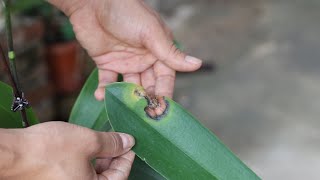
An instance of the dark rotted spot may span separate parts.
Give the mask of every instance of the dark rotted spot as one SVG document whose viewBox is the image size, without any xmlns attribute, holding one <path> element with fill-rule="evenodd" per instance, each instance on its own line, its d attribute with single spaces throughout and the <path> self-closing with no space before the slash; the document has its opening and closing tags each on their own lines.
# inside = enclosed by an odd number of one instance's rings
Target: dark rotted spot
<svg viewBox="0 0 320 180">
<path fill-rule="evenodd" d="M 158 107 L 152 108 L 148 106 L 144 108 L 146 109 L 144 109 L 145 111 L 147 116 L 152 119 L 155 120 L 159 121 L 160 120 L 165 117 L 168 113 L 169 106 L 170 106 L 168 101 L 166 100 L 164 100 L 165 104 L 165 108 L 163 112 L 160 114 L 156 114 L 155 111 L 156 108 L 160 108 Z"/>
</svg>

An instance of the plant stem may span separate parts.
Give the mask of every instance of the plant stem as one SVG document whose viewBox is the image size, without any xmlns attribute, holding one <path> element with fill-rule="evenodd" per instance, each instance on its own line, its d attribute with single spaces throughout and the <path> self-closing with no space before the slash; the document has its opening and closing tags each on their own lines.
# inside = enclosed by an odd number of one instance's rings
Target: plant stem
<svg viewBox="0 0 320 180">
<path fill-rule="evenodd" d="M 3 2 L 5 13 L 6 32 L 7 41 L 8 49 L 8 54 L 10 70 L 12 77 L 13 75 L 14 85 L 15 86 L 17 93 L 18 97 L 22 97 L 22 94 L 18 79 L 15 62 L 15 54 L 13 46 L 12 29 L 11 21 L 10 8 L 10 0 L 3 0 Z"/>
<path fill-rule="evenodd" d="M 13 88 L 15 96 L 18 96 L 19 95 L 16 84 L 14 80 L 12 75 L 11 75 L 12 73 L 9 66 L 9 63 L 5 55 L 5 53 L 1 44 L 0 45 L 0 50 L 1 54 L 6 70 L 9 77 L 9 78 L 11 85 L 15 88 Z"/>
<path fill-rule="evenodd" d="M 18 98 L 23 99 L 24 97 L 23 93 L 21 90 L 19 82 L 15 64 L 15 54 L 13 46 L 12 27 L 11 23 L 10 4 L 10 0 L 2 0 L 3 4 L 5 13 L 5 16 L 6 32 L 8 51 L 8 61 L 5 57 L 5 56 L 2 46 L 1 49 L 2 55 L 5 62 L 6 68 L 7 68 L 10 79 L 13 86 L 15 98 Z M 21 111 L 20 111 L 23 122 L 25 127 L 29 127 L 29 123 L 27 118 L 26 111 L 23 107 Z"/>
<path fill-rule="evenodd" d="M 24 109 L 23 108 L 20 112 L 21 114 L 22 120 L 23 118 L 23 124 L 24 122 L 23 126 L 25 127 L 29 127 L 30 126 L 29 122 L 27 118 L 26 110 Z"/>
</svg>

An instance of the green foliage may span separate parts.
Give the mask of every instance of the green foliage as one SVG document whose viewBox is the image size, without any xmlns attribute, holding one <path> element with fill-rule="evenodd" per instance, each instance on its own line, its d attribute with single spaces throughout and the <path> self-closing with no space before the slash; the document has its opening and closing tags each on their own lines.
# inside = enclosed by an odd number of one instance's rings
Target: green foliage
<svg viewBox="0 0 320 180">
<path fill-rule="evenodd" d="M 12 6 L 11 7 L 12 12 L 19 12 L 17 13 L 29 10 L 42 5 L 46 3 L 44 0 L 15 0 L 11 2 Z"/>
<path fill-rule="evenodd" d="M 146 99 L 138 95 L 137 91 L 141 93 L 143 89 L 137 85 L 126 83 L 114 83 L 106 87 L 106 106 L 111 124 L 115 131 L 124 132 L 134 136 L 136 140 L 136 144 L 133 149 L 136 154 L 154 169 L 168 179 L 199 179 L 204 180 L 223 179 L 227 180 L 234 179 L 253 180 L 260 179 L 227 148 L 207 129 L 198 122 L 195 118 L 179 105 L 170 99 L 166 98 L 168 105 L 165 115 L 156 120 L 149 117 L 144 110 L 147 105 Z"/>
<path fill-rule="evenodd" d="M 17 112 L 13 112 L 11 111 L 11 107 L 13 100 L 13 91 L 11 87 L 0 81 L 0 128 L 22 128 L 22 119 L 19 111 Z M 26 110 L 28 119 L 30 124 L 33 125 L 38 123 L 38 121 L 32 109 L 30 108 Z"/>
<path fill-rule="evenodd" d="M 173 41 L 173 42 L 177 49 L 181 50 L 182 51 L 183 50 L 183 46 L 176 40 Z"/>
<path fill-rule="evenodd" d="M 100 131 L 108 131 L 111 129 L 107 115 L 107 114 L 104 107 L 104 102 L 102 101 L 97 101 L 94 96 L 94 94 L 95 90 L 98 85 L 98 72 L 96 68 L 91 74 L 82 89 L 74 105 L 70 115 L 69 122 L 75 124 L 85 127 Z"/>
<path fill-rule="evenodd" d="M 69 20 L 66 20 L 61 26 L 61 30 L 60 30 L 62 35 L 64 36 L 64 40 L 66 41 L 70 41 L 75 39 L 75 33 L 74 33 L 72 25 Z"/>
<path fill-rule="evenodd" d="M 133 149 L 140 158 L 136 158 L 129 179 L 166 179 L 199 179 L 260 179 L 245 165 L 208 130 L 199 123 L 194 117 L 172 100 L 166 99 L 169 104 L 167 114 L 159 120 L 155 120 L 148 117 L 144 110 L 147 104 L 146 99 L 135 94 L 136 90 L 142 91 L 142 87 L 127 83 L 115 83 L 106 87 L 106 99 L 105 103 L 108 113 L 104 108 L 103 102 L 95 101 L 94 92 L 98 84 L 98 74 L 96 69 L 88 79 L 75 104 L 70 117 L 70 122 L 76 124 L 100 131 L 106 131 L 111 130 L 109 122 L 110 121 L 114 130 L 131 134 L 136 138 L 136 144 Z"/>
<path fill-rule="evenodd" d="M 159 173 L 154 170 L 143 161 L 140 158 L 136 157 L 132 168 L 131 171 L 130 175 L 128 179 L 131 180 L 164 180 L 166 179 L 159 174 Z"/>
</svg>

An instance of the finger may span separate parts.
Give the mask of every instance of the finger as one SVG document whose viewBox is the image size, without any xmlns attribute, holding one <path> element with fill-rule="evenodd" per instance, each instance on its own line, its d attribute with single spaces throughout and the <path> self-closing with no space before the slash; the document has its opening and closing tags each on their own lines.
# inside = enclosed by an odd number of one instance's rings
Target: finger
<svg viewBox="0 0 320 180">
<path fill-rule="evenodd" d="M 128 74 L 123 74 L 123 78 L 124 82 L 135 83 L 133 84 L 141 85 L 140 74 L 136 73 L 130 73 Z"/>
<path fill-rule="evenodd" d="M 154 62 L 157 60 L 152 54 L 151 55 L 148 51 L 139 49 L 138 48 L 132 49 L 127 48 L 126 51 L 117 51 L 108 53 L 108 54 L 97 57 L 95 57 L 95 61 L 98 67 L 101 69 L 111 70 L 122 74 L 129 73 L 136 73 L 141 72 L 145 70 L 155 63 Z"/>
<path fill-rule="evenodd" d="M 151 67 L 145 71 L 141 74 L 141 81 L 142 85 L 148 94 L 154 95 L 155 93 L 155 79 L 156 81 L 155 77 L 153 67 Z"/>
<path fill-rule="evenodd" d="M 191 56 L 187 56 L 179 50 L 176 47 L 173 42 L 173 39 L 168 35 L 167 34 L 166 30 L 160 26 L 159 23 L 155 23 L 159 25 L 156 25 L 152 27 L 151 27 L 149 31 L 145 34 L 144 39 L 144 45 L 160 60 L 170 67 L 177 71 L 185 71 L 185 72 L 197 70 L 201 66 L 202 62 L 200 59 Z"/>
<path fill-rule="evenodd" d="M 170 28 L 165 24 L 164 23 L 164 28 L 167 36 L 168 38 L 173 40 L 174 38 L 174 36 Z"/>
<path fill-rule="evenodd" d="M 131 168 L 134 160 L 135 155 L 133 151 L 129 151 L 129 152 L 119 157 L 113 159 L 108 170 L 105 171 L 98 175 L 98 179 L 101 180 L 117 179 L 118 180 L 126 180 L 128 177 L 130 173 Z"/>
<path fill-rule="evenodd" d="M 161 62 L 158 61 L 155 65 L 155 75 L 156 79 L 155 90 L 155 94 L 158 96 L 164 96 L 172 98 L 173 94 L 175 78 L 175 71 L 167 66 Z"/>
<path fill-rule="evenodd" d="M 105 93 L 105 86 L 110 83 L 118 81 L 117 80 L 118 73 L 112 71 L 99 69 L 98 73 L 99 75 L 99 81 L 98 86 L 95 92 L 95 95 L 96 99 L 100 101 L 104 99 Z"/>
<path fill-rule="evenodd" d="M 93 153 L 92 151 L 91 156 L 93 158 L 103 158 L 116 157 L 125 153 L 129 151 L 133 146 L 135 142 L 134 138 L 130 135 L 122 133 L 112 132 L 96 132 L 97 134 L 97 140 L 96 145 L 93 149 Z"/>
<path fill-rule="evenodd" d="M 101 159 L 96 159 L 95 162 L 95 169 L 98 174 L 99 174 L 107 170 L 109 167 L 112 160 L 112 158 L 105 158 Z"/>
</svg>

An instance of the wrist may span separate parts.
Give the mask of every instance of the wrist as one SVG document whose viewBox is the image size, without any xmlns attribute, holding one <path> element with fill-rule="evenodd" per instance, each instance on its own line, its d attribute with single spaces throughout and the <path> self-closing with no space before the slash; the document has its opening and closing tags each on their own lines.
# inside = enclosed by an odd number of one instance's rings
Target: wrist
<svg viewBox="0 0 320 180">
<path fill-rule="evenodd" d="M 18 135 L 18 133 L 16 133 L 16 130 L 10 129 L 0 129 L 0 135 L 1 139 L 0 144 L 0 179 L 5 179 L 5 177 L 7 177 L 12 176 L 12 172 L 15 168 L 17 166 L 17 162 L 19 162 L 19 150 L 20 152 L 19 145 L 20 141 Z"/>
</svg>

